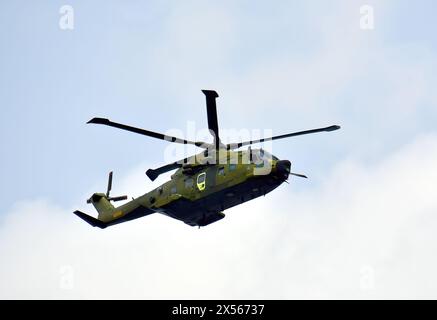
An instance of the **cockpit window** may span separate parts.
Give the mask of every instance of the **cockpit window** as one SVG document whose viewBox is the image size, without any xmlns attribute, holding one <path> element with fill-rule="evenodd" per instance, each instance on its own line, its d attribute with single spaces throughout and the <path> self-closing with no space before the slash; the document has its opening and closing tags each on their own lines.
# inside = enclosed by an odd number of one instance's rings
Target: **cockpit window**
<svg viewBox="0 0 437 320">
<path fill-rule="evenodd" d="M 263 162 L 263 160 L 259 152 L 259 150 L 252 150 L 251 160 L 252 160 L 251 162 L 255 164 L 259 164 Z"/>
<path fill-rule="evenodd" d="M 263 155 L 263 159 L 266 159 L 279 160 L 277 157 L 266 151 L 262 149 L 261 150 Z"/>
<path fill-rule="evenodd" d="M 256 150 L 252 150 L 252 163 L 258 164 L 265 161 L 270 160 L 268 159 L 274 160 L 278 160 L 278 158 L 263 149 L 254 149 Z"/>
<path fill-rule="evenodd" d="M 223 176 L 225 174 L 224 167 L 220 167 L 219 169 L 218 167 L 218 175 Z"/>
</svg>

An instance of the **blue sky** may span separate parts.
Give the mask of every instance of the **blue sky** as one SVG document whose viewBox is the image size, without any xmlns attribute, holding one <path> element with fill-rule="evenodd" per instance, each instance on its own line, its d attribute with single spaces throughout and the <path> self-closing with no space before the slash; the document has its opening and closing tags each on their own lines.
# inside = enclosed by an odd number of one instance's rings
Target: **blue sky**
<svg viewBox="0 0 437 320">
<path fill-rule="evenodd" d="M 158 165 L 162 159 L 161 151 L 165 143 L 104 128 L 91 128 L 83 124 L 93 116 L 104 116 L 158 131 L 184 127 L 188 119 L 205 126 L 204 103 L 200 88 L 216 88 L 221 96 L 219 103 L 219 118 L 221 126 L 232 128 L 268 128 L 280 133 L 334 123 L 342 123 L 344 130 L 340 137 L 310 137 L 276 143 L 275 148 L 280 156 L 311 164 L 304 168 L 320 174 L 341 157 L 356 152 L 356 146 L 368 147 L 359 135 L 372 130 L 375 135 L 368 138 L 383 141 L 384 149 L 398 146 L 416 134 L 432 129 L 433 123 L 429 120 L 434 108 L 428 100 L 420 103 L 421 112 L 417 116 L 420 125 L 413 123 L 390 130 L 391 123 L 380 113 L 378 97 L 361 97 L 365 95 L 383 95 L 390 85 L 375 81 L 381 64 L 372 65 L 373 46 L 381 46 L 390 50 L 387 60 L 395 60 L 402 64 L 423 65 L 434 57 L 436 37 L 431 26 L 433 19 L 433 2 L 421 1 L 412 7 L 405 1 L 398 1 L 389 9 L 378 10 L 379 3 L 375 4 L 376 30 L 367 32 L 358 29 L 359 10 L 352 6 L 343 13 L 336 6 L 313 1 L 278 2 L 273 6 L 245 1 L 220 4 L 189 2 L 185 5 L 168 2 L 74 2 L 75 30 L 63 31 L 58 28 L 59 8 L 65 2 L 57 1 L 36 3 L 17 1 L 2 4 L 1 35 L 2 43 L 0 97 L 3 111 L 1 142 L 8 155 L 2 159 L 2 176 L 8 187 L 2 192 L 2 202 L 6 207 L 23 198 L 48 197 L 70 204 L 81 196 L 91 181 L 97 180 L 110 170 L 121 172 L 143 160 Z M 344 48 L 350 40 L 364 42 L 361 58 L 369 59 L 362 74 L 356 75 L 336 92 L 317 93 L 320 86 L 330 85 L 317 79 L 328 75 L 314 70 L 308 80 L 301 69 L 289 78 L 264 78 L 262 71 L 277 60 L 284 63 L 304 61 L 308 63 L 323 50 L 334 53 L 336 44 L 324 38 L 324 33 L 335 30 L 340 39 L 345 33 L 357 39 L 345 39 Z M 287 97 L 275 105 L 265 105 L 253 110 L 244 94 L 252 94 L 250 87 L 238 92 L 248 77 L 259 78 L 256 89 L 273 95 L 280 80 L 291 80 L 286 92 L 280 90 L 275 94 Z M 315 87 L 308 93 L 312 98 L 296 101 L 292 98 L 300 89 L 298 81 L 301 76 Z M 342 26 L 336 25 L 335 18 L 343 14 L 350 14 L 349 24 Z M 352 57 L 350 61 L 338 62 L 342 68 L 353 68 L 354 61 Z M 384 150 L 369 150 L 364 157 L 375 153 L 377 159 Z M 310 109 L 304 104 L 314 100 L 317 106 Z M 358 144 L 352 144 L 351 133 Z M 325 161 L 319 161 L 322 150 Z M 284 113 L 284 117 L 270 110 Z M 364 106 L 361 101 L 373 103 Z M 334 63 L 328 58 L 326 63 Z"/>
<path fill-rule="evenodd" d="M 271 129 L 277 134 L 335 124 L 342 125 L 342 131 L 274 142 L 273 154 L 291 160 L 296 171 L 306 173 L 311 179 L 307 181 L 294 181 L 290 189 L 280 196 L 302 195 L 304 199 L 324 190 L 350 166 L 376 170 L 421 139 L 436 134 L 437 96 L 435 92 L 436 66 L 435 2 L 431 1 L 356 1 L 277 1 L 273 2 L 233 1 L 214 2 L 196 1 L 70 1 L 12 1 L 0 3 L 0 104 L 2 109 L 0 141 L 3 151 L 0 169 L 3 185 L 0 196 L 3 219 L 29 201 L 45 201 L 62 209 L 49 211 L 62 217 L 73 208 L 80 207 L 91 192 L 105 190 L 107 172 L 115 170 L 115 189 L 138 195 L 153 187 L 144 174 L 145 169 L 163 164 L 164 142 L 109 128 L 84 124 L 93 117 L 99 116 L 161 132 L 171 129 L 184 129 L 189 121 L 194 121 L 199 129 L 206 126 L 205 104 L 201 89 L 218 90 L 219 125 L 224 128 Z M 364 31 L 359 28 L 360 5 L 371 4 L 375 11 L 375 30 Z M 59 8 L 65 4 L 73 5 L 75 17 L 74 31 L 59 29 Z M 358 188 L 362 181 L 351 184 Z M 312 212 L 302 204 L 303 211 Z"/>
</svg>

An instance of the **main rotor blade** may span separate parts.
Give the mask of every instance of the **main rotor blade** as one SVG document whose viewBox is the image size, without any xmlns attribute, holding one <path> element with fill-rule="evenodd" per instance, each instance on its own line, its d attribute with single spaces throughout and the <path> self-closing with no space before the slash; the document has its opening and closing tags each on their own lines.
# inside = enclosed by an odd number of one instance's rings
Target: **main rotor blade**
<svg viewBox="0 0 437 320">
<path fill-rule="evenodd" d="M 296 136 L 309 134 L 321 132 L 328 132 L 337 130 L 341 128 L 340 126 L 336 125 L 332 125 L 332 126 L 321 128 L 302 131 L 287 134 L 265 138 L 257 140 L 248 141 L 237 143 L 231 143 L 226 145 L 226 146 L 228 150 L 240 148 L 240 147 L 257 143 L 268 141 L 292 137 Z"/>
<path fill-rule="evenodd" d="M 109 197 L 110 192 L 112 188 L 113 173 L 112 170 L 109 174 L 108 180 L 108 184 L 107 188 L 106 197 Z"/>
<path fill-rule="evenodd" d="M 170 164 L 154 169 L 149 169 L 146 171 L 146 175 L 150 178 L 151 181 L 153 181 L 160 175 L 164 173 L 181 167 L 181 165 L 180 165 L 175 162 L 175 163 Z"/>
<path fill-rule="evenodd" d="M 217 150 L 220 144 L 219 132 L 217 112 L 216 102 L 216 98 L 219 97 L 219 96 L 216 91 L 212 90 L 202 90 L 206 97 L 207 114 L 208 124 L 209 130 L 213 133 L 214 137 L 214 144 L 216 147 Z"/>
<path fill-rule="evenodd" d="M 188 163 L 188 160 L 196 156 L 192 156 L 192 157 L 182 159 L 170 164 L 165 165 L 161 167 L 154 169 L 149 169 L 146 171 L 146 175 L 153 181 L 160 175 L 167 172 L 177 169 L 183 166 L 183 164 Z"/>
<path fill-rule="evenodd" d="M 110 121 L 109 119 L 101 118 L 94 118 L 87 122 L 89 124 L 98 124 L 105 125 L 113 127 L 132 132 L 151 137 L 171 142 L 185 144 L 191 144 L 200 147 L 208 144 L 201 142 L 195 142 L 171 136 L 166 135 L 159 133 L 151 131 L 130 126 Z"/>
</svg>

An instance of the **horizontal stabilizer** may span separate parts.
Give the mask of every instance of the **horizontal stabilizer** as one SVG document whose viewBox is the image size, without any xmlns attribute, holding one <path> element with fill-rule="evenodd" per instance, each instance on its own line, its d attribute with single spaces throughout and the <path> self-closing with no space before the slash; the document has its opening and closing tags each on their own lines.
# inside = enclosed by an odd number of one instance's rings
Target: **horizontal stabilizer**
<svg viewBox="0 0 437 320">
<path fill-rule="evenodd" d="M 73 212 L 80 218 L 82 219 L 94 227 L 98 227 L 102 229 L 106 228 L 107 226 L 105 223 L 99 220 L 84 213 L 80 211 L 77 210 Z"/>
</svg>

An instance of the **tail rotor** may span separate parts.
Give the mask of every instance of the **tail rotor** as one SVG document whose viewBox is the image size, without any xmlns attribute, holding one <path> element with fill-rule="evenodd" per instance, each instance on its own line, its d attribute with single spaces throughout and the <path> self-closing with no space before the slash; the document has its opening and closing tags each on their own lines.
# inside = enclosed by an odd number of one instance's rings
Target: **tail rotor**
<svg viewBox="0 0 437 320">
<path fill-rule="evenodd" d="M 114 202 L 118 201 L 127 200 L 128 196 L 127 195 L 111 197 L 110 194 L 112 187 L 113 174 L 112 170 L 109 174 L 108 181 L 107 190 L 106 194 L 101 193 L 97 193 L 93 194 L 91 198 L 87 200 L 87 203 L 95 203 L 99 202 L 102 198 L 106 199 L 108 201 L 114 201 Z"/>
<path fill-rule="evenodd" d="M 110 196 L 110 192 L 112 189 L 113 172 L 112 171 L 109 173 L 108 180 L 108 184 L 107 188 L 106 197 L 108 201 L 114 201 L 114 202 L 118 201 L 127 200 L 128 198 L 128 196 L 127 195 L 121 196 L 112 197 Z"/>
</svg>

